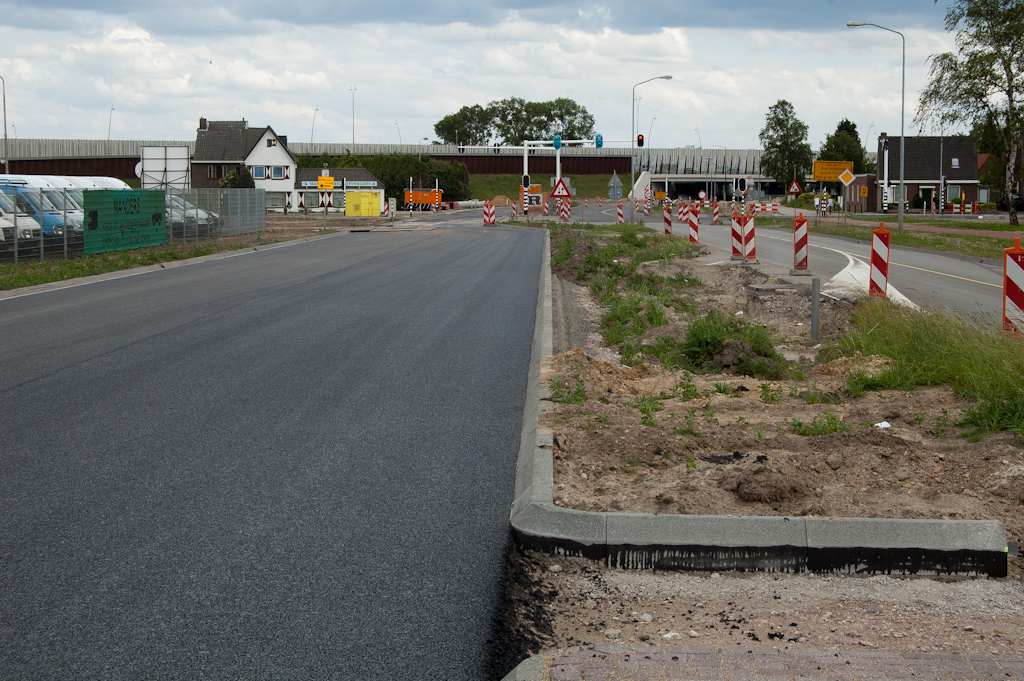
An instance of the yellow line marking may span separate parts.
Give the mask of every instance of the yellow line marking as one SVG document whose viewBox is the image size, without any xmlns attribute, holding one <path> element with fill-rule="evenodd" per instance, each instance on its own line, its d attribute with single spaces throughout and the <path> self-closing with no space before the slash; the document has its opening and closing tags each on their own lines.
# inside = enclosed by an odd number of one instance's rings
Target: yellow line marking
<svg viewBox="0 0 1024 681">
<path fill-rule="evenodd" d="M 890 260 L 890 266 L 897 266 L 942 276 L 977 284 L 998 288 L 1002 288 L 1002 284 L 994 284 L 959 276 L 924 268 L 909 265 L 896 262 Z M 864 259 L 866 256 L 837 249 L 813 244 L 809 244 L 813 247 L 831 251 L 857 258 Z M 766 235 L 767 238 L 784 241 L 789 240 Z"/>
</svg>

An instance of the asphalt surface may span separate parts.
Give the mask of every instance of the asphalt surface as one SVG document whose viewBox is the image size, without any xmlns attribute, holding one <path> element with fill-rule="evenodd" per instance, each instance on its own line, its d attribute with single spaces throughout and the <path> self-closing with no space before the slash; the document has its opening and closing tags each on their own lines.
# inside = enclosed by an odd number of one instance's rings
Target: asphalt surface
<svg viewBox="0 0 1024 681">
<path fill-rule="evenodd" d="M 494 610 L 499 602 L 536 304 L 543 235 L 540 231 L 481 227 L 476 213 L 431 233 L 353 234 L 0 302 L 0 335 L 8 359 L 0 373 L 0 679 L 61 679 L 226 678 L 487 679 Z"/>
</svg>

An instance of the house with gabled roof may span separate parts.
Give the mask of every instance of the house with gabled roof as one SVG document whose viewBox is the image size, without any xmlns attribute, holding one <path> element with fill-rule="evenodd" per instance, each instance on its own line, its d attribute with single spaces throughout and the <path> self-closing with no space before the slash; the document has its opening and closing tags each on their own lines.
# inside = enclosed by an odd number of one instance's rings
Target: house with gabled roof
<svg viewBox="0 0 1024 681">
<path fill-rule="evenodd" d="M 197 131 L 195 149 L 192 159 L 192 185 L 196 188 L 219 188 L 219 182 L 233 170 L 248 169 L 254 180 L 256 188 L 265 190 L 267 209 L 287 209 L 296 205 L 295 182 L 297 159 L 287 147 L 287 136 L 280 136 L 270 127 L 249 127 L 247 121 L 210 121 L 201 117 Z"/>
</svg>

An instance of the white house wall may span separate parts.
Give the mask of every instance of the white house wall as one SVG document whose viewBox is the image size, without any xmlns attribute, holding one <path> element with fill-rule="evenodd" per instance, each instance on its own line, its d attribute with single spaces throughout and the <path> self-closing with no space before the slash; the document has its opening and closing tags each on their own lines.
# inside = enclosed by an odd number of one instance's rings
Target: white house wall
<svg viewBox="0 0 1024 681">
<path fill-rule="evenodd" d="M 288 152 L 268 129 L 246 159 L 246 164 L 250 172 L 254 177 L 255 187 L 270 192 L 285 192 L 288 197 L 288 205 L 293 208 L 298 202 L 295 187 L 296 164 Z M 280 179 L 273 179 L 271 170 L 275 167 L 283 167 L 284 177 Z M 264 167 L 266 175 L 265 179 L 257 179 L 254 170 L 258 167 Z M 272 146 L 267 145 L 268 140 L 274 142 Z"/>
</svg>

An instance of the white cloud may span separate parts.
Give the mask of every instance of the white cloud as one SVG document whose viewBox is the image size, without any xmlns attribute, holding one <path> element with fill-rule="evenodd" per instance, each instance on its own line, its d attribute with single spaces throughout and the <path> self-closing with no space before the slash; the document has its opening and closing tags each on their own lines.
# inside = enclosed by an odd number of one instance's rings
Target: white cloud
<svg viewBox="0 0 1024 681">
<path fill-rule="evenodd" d="M 844 116 L 856 122 L 861 130 L 899 132 L 899 36 L 866 28 L 851 30 L 838 20 L 834 30 L 669 25 L 642 31 L 611 24 L 615 13 L 604 7 L 579 7 L 568 15 L 586 18 L 581 23 L 540 21 L 533 11 L 510 10 L 497 23 L 477 24 L 465 19 L 440 24 L 351 22 L 294 25 L 253 11 L 251 19 L 220 6 L 200 14 L 164 6 L 155 17 L 134 6 L 133 15 L 117 16 L 62 10 L 60 24 L 43 25 L 40 14 L 24 13 L 20 19 L 40 24 L 29 28 L 0 27 L 0 72 L 7 80 L 8 117 L 22 137 L 104 137 L 113 102 L 112 136 L 124 138 L 192 139 L 199 116 L 214 119 L 245 118 L 255 125 L 267 124 L 295 140 L 307 141 L 316 105 L 316 141 L 350 141 L 353 84 L 358 142 L 397 142 L 399 126 L 405 143 L 433 134 L 433 123 L 460 107 L 515 95 L 535 101 L 569 96 L 589 108 L 606 140 L 630 137 L 630 94 L 634 83 L 668 72 L 673 81 L 655 81 L 636 88 L 643 99 L 638 127 L 645 132 L 657 115 L 650 143 L 659 146 L 698 144 L 698 135 L 704 146 L 755 147 L 769 105 L 787 98 L 810 128 L 810 143 L 816 147 Z M 917 93 L 927 81 L 927 55 L 953 48 L 952 38 L 940 30 L 921 28 L 907 31 L 907 129 L 910 133 Z M 189 20 L 199 32 L 181 33 L 177 24 Z"/>
</svg>

